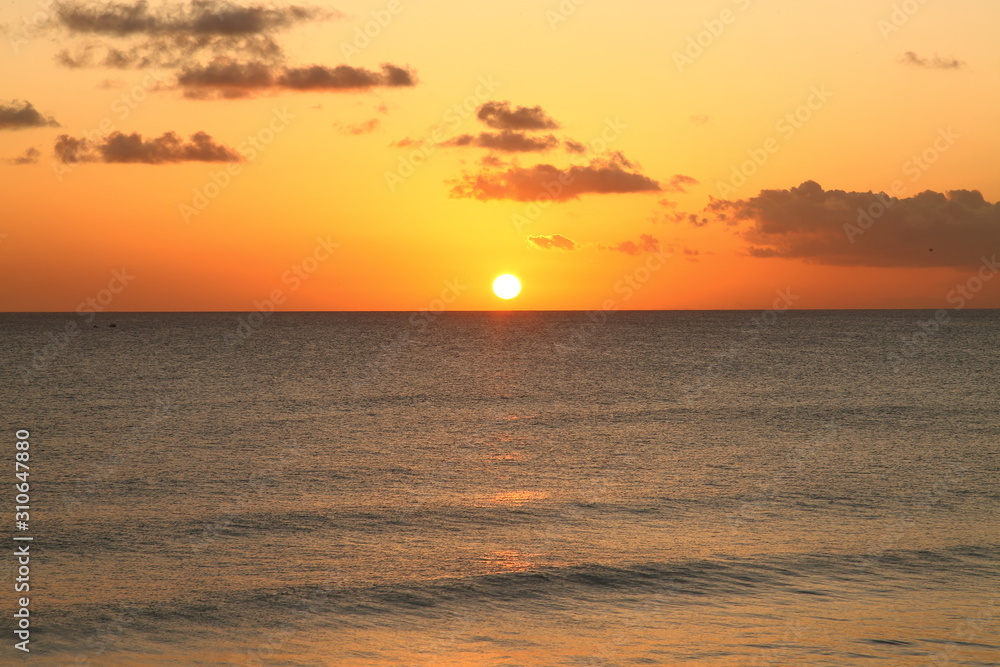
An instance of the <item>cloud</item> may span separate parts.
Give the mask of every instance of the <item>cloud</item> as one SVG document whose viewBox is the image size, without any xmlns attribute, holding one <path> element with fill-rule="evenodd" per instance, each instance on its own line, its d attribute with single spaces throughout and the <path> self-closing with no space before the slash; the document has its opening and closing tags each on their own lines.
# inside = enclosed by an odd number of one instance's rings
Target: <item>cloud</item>
<svg viewBox="0 0 1000 667">
<path fill-rule="evenodd" d="M 46 117 L 36 110 L 30 102 L 14 100 L 8 103 L 0 102 L 0 130 L 9 129 L 14 130 L 35 127 L 60 127 L 59 123 L 50 117 Z"/>
<path fill-rule="evenodd" d="M 924 58 L 911 51 L 907 51 L 900 59 L 902 63 L 918 67 L 932 69 L 960 69 L 965 67 L 966 63 L 957 59 L 951 58 L 943 58 L 935 54 L 933 58 Z"/>
<path fill-rule="evenodd" d="M 215 36 L 169 35 L 141 40 L 129 46 L 117 47 L 101 43 L 89 43 L 60 50 L 55 57 L 58 63 L 69 68 L 78 68 L 99 66 L 116 69 L 163 67 L 173 68 L 189 64 L 202 53 L 214 58 L 230 57 L 236 54 L 276 63 L 284 59 L 283 50 L 271 36 L 263 35 L 228 36 L 224 37 Z"/>
<path fill-rule="evenodd" d="M 294 68 L 284 68 L 277 81 L 278 86 L 299 90 L 338 90 L 368 88 L 377 86 L 396 87 L 406 87 L 415 85 L 415 77 L 411 70 L 384 63 L 381 74 L 366 69 L 341 65 L 332 68 L 318 65 Z"/>
<path fill-rule="evenodd" d="M 555 234 L 550 236 L 528 236 L 528 241 L 536 247 L 545 250 L 552 250 L 554 249 L 572 251 L 578 248 L 578 244 L 571 240 L 559 234 Z"/>
<path fill-rule="evenodd" d="M 583 144 L 579 142 L 572 140 L 568 139 L 564 141 L 564 146 L 567 152 L 581 154 L 585 152 L 587 147 Z"/>
<path fill-rule="evenodd" d="M 704 125 L 708 123 L 712 120 L 711 116 L 703 114 L 693 115 L 689 117 L 689 123 L 696 125 Z"/>
<path fill-rule="evenodd" d="M 530 136 L 520 132 L 508 130 L 497 133 L 484 132 L 477 136 L 469 134 L 461 135 L 443 143 L 446 146 L 472 146 L 508 152 L 542 152 L 547 151 L 559 145 L 559 140 L 551 134 L 543 137 Z"/>
<path fill-rule="evenodd" d="M 658 205 L 662 210 L 654 211 L 648 221 L 655 223 L 662 223 L 666 222 L 677 223 L 685 220 L 686 214 L 678 210 L 678 203 L 664 198 L 657 201 Z"/>
<path fill-rule="evenodd" d="M 344 125 L 337 123 L 334 127 L 342 134 L 357 136 L 371 133 L 377 130 L 380 126 L 380 122 L 378 118 L 373 118 L 361 123 L 349 125 Z"/>
<path fill-rule="evenodd" d="M 687 186 L 699 184 L 699 181 L 689 176 L 677 174 L 673 176 L 669 182 L 663 187 L 664 191 L 669 192 L 676 192 L 685 193 Z"/>
<path fill-rule="evenodd" d="M 656 181 L 640 173 L 628 170 L 636 167 L 617 152 L 609 158 L 591 160 L 588 164 L 571 166 L 567 169 L 561 169 L 549 164 L 541 164 L 530 167 L 513 166 L 503 170 L 493 171 L 485 170 L 475 174 L 466 174 L 453 184 L 451 196 L 457 198 L 473 198 L 481 200 L 499 200 L 532 201 L 546 199 L 566 201 L 587 193 L 625 193 L 659 191 L 660 187 Z"/>
<path fill-rule="evenodd" d="M 198 99 L 221 97 L 239 97 L 248 95 L 253 91 L 272 89 L 281 89 L 301 91 L 336 91 L 363 90 L 375 87 L 402 87 L 415 85 L 415 76 L 412 70 L 384 63 L 380 73 L 363 68 L 344 65 L 329 67 L 318 65 L 303 67 L 274 67 L 258 61 L 244 63 L 215 61 L 207 66 L 193 65 L 185 67 L 178 75 L 178 84 L 184 88 L 186 96 Z"/>
<path fill-rule="evenodd" d="M 641 234 L 638 242 L 628 240 L 611 247 L 603 246 L 602 249 L 615 251 L 630 255 L 635 255 L 649 253 L 657 253 L 660 249 L 660 241 L 649 234 Z"/>
<path fill-rule="evenodd" d="M 502 130 L 536 130 L 557 129 L 560 125 L 548 116 L 540 106 L 530 107 L 520 106 L 512 110 L 510 102 L 489 101 L 480 106 L 477 113 L 477 118 L 491 128 Z"/>
<path fill-rule="evenodd" d="M 64 134 L 59 136 L 55 145 L 55 154 L 58 160 L 65 163 L 94 162 L 160 164 L 194 161 L 201 162 L 242 162 L 242 156 L 234 150 L 216 142 L 206 133 L 198 132 L 190 137 L 190 141 L 186 143 L 173 132 L 167 132 L 158 138 L 143 139 L 139 133 L 128 134 L 114 132 L 99 142 L 93 142 L 80 138 L 74 138 Z"/>
<path fill-rule="evenodd" d="M 145 0 L 129 3 L 94 3 L 62 2 L 55 5 L 55 24 L 69 33 L 70 38 L 77 37 L 88 41 L 63 50 L 57 56 L 58 62 L 68 67 L 101 66 L 117 68 L 163 66 L 176 67 L 202 52 L 217 56 L 238 54 L 277 62 L 283 59 L 283 51 L 275 40 L 275 33 L 309 22 L 341 18 L 342 14 L 332 10 L 294 5 L 286 6 L 254 4 L 244 6 L 223 0 L 194 0 L 187 4 L 166 5 L 152 9 Z M 97 38 L 116 40 L 120 43 L 113 47 Z"/>
<path fill-rule="evenodd" d="M 146 0 L 138 0 L 133 3 L 105 3 L 97 4 L 62 2 L 56 4 L 56 17 L 59 23 L 71 32 L 122 37 L 139 34 L 151 35 L 181 33 L 195 35 L 222 35 L 229 36 L 265 33 L 285 29 L 304 22 L 343 17 L 339 12 L 312 7 L 294 6 L 279 7 L 258 4 L 243 6 L 222 0 L 195 0 L 187 5 L 168 5 L 151 11 Z"/>
<path fill-rule="evenodd" d="M 41 154 L 35 147 L 29 147 L 24 153 L 17 157 L 7 160 L 8 164 L 15 165 L 26 165 L 38 163 Z"/>
<path fill-rule="evenodd" d="M 982 254 L 995 252 L 1000 246 L 1000 204 L 986 202 L 978 190 L 958 190 L 941 193 L 928 190 L 902 199 L 869 192 L 826 191 L 812 180 L 787 190 L 765 190 L 750 199 L 733 201 L 712 199 L 705 212 L 714 219 L 739 226 L 749 254 L 758 257 L 796 258 L 819 264 L 882 267 L 965 267 L 979 265 Z"/>
</svg>

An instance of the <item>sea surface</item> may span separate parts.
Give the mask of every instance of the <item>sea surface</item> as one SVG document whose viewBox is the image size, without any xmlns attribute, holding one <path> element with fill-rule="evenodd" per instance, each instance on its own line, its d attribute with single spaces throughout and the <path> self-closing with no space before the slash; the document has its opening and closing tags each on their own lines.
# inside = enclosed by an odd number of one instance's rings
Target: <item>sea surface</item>
<svg viewBox="0 0 1000 667">
<path fill-rule="evenodd" d="M 13 545 L 2 550 L 3 665 L 547 665 L 1000 665 L 1000 312 L 968 310 L 936 323 L 931 311 L 389 313 L 188 314 L 9 314 L 0 316 L 3 421 L 1 507 L 12 516 L 15 430 L 30 430 L 31 654 L 14 650 Z"/>
</svg>

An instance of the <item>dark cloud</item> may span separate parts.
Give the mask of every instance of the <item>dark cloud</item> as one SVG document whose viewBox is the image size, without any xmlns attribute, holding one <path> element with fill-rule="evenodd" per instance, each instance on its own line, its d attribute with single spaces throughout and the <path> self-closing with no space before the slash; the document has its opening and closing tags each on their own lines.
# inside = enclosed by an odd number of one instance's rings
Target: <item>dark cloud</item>
<svg viewBox="0 0 1000 667">
<path fill-rule="evenodd" d="M 131 45 L 119 47 L 100 43 L 88 43 L 62 49 L 56 55 L 57 63 L 69 68 L 80 68 L 97 66 L 118 69 L 162 67 L 170 68 L 183 66 L 203 55 L 216 58 L 227 57 L 236 54 L 246 57 L 276 63 L 282 61 L 284 57 L 282 49 L 272 37 L 265 35 L 253 35 L 229 37 L 210 36 L 173 35 L 146 39 Z"/>
<path fill-rule="evenodd" d="M 9 129 L 21 129 L 35 127 L 60 127 L 59 123 L 50 117 L 46 117 L 36 110 L 30 102 L 14 100 L 8 103 L 0 102 L 0 130 Z"/>
<path fill-rule="evenodd" d="M 557 129 L 560 125 L 548 116 L 540 106 L 511 108 L 510 102 L 489 101 L 478 108 L 477 118 L 491 128 L 502 130 L 534 130 Z"/>
<path fill-rule="evenodd" d="M 995 252 L 1000 246 L 1000 204 L 986 202 L 979 191 L 959 190 L 943 193 L 927 191 L 901 199 L 882 193 L 825 190 L 814 181 L 786 190 L 765 190 L 750 199 L 733 201 L 713 199 L 705 212 L 714 219 L 740 226 L 740 233 L 748 244 L 747 252 L 756 257 L 798 258 L 819 264 L 885 267 L 965 267 L 979 265 L 982 254 Z"/>
<path fill-rule="evenodd" d="M 8 163 L 14 165 L 26 165 L 38 163 L 41 153 L 35 147 L 29 147 L 20 156 L 7 160 Z"/>
<path fill-rule="evenodd" d="M 555 136 L 551 135 L 537 137 L 527 135 L 522 132 L 506 130 L 496 133 L 483 132 L 478 135 L 464 134 L 441 144 L 447 146 L 472 146 L 507 152 L 542 152 L 547 151 L 559 145 L 559 141 Z"/>
<path fill-rule="evenodd" d="M 415 86 L 415 78 L 411 70 L 384 63 L 381 74 L 366 69 L 342 65 L 330 68 L 318 65 L 296 68 L 284 68 L 277 80 L 278 86 L 299 90 L 338 90 L 370 88 L 375 86 L 396 87 Z"/>
<path fill-rule="evenodd" d="M 90 151 L 90 143 L 85 139 L 71 137 L 65 134 L 59 136 L 56 141 L 54 148 L 54 154 L 57 160 L 64 163 L 75 163 L 95 161 L 96 159 Z"/>
<path fill-rule="evenodd" d="M 661 188 L 657 182 L 640 173 L 629 171 L 631 164 L 619 157 L 609 159 L 592 160 L 588 165 L 574 165 L 567 169 L 561 169 L 549 164 L 541 164 L 528 168 L 515 166 L 499 171 L 482 171 L 477 174 L 467 174 L 454 184 L 450 195 L 456 198 L 473 198 L 485 201 L 503 199 L 522 201 L 533 201 L 541 199 L 552 199 L 556 201 L 566 201 L 587 193 L 623 193 L 657 191 Z"/>
<path fill-rule="evenodd" d="M 560 250 L 575 250 L 578 246 L 578 244 L 564 236 L 557 234 L 549 236 L 528 236 L 528 241 L 536 247 L 547 250 L 559 249 Z"/>
<path fill-rule="evenodd" d="M 151 9 L 147 2 L 141 0 L 133 3 L 59 3 L 55 9 L 55 24 L 76 40 L 57 54 L 57 61 L 68 68 L 98 66 L 119 68 L 178 67 L 204 54 L 210 57 L 238 56 L 278 63 L 285 58 L 276 40 L 276 33 L 303 23 L 341 17 L 337 12 L 313 7 L 254 4 L 243 6 L 222 0 L 195 0 L 188 4 L 172 5 Z"/>
<path fill-rule="evenodd" d="M 586 151 L 586 146 L 582 143 L 571 140 L 564 140 L 564 145 L 567 152 L 581 154 Z"/>
<path fill-rule="evenodd" d="M 300 23 L 343 16 L 337 12 L 319 8 L 296 6 L 279 7 L 258 4 L 243 6 L 221 0 L 195 0 L 187 5 L 170 5 L 151 10 L 146 0 L 139 0 L 133 3 L 83 3 L 63 2 L 56 5 L 56 21 L 71 32 L 121 37 L 136 35 L 176 34 L 233 36 L 266 33 L 286 29 Z"/>
<path fill-rule="evenodd" d="M 683 193 L 687 191 L 685 187 L 699 184 L 699 181 L 689 176 L 677 174 L 673 176 L 669 182 L 662 188 L 667 192 L 679 192 Z"/>
<path fill-rule="evenodd" d="M 157 138 L 143 139 L 139 133 L 126 134 L 115 131 L 97 143 L 64 135 L 59 136 L 55 145 L 55 154 L 58 160 L 65 163 L 93 162 L 161 164 L 194 161 L 203 162 L 239 162 L 244 158 L 233 149 L 217 143 L 207 133 L 199 132 L 190 137 L 190 141 L 186 143 L 173 132 L 168 132 Z"/>
<path fill-rule="evenodd" d="M 177 75 L 178 84 L 185 87 L 230 88 L 265 88 L 275 85 L 276 78 L 271 66 L 261 62 L 217 62 L 204 66 L 187 66 Z"/>
<path fill-rule="evenodd" d="M 318 65 L 303 67 L 274 67 L 262 62 L 222 62 L 218 61 L 205 66 L 197 65 L 187 66 L 178 74 L 177 83 L 184 88 L 186 96 L 197 98 L 226 97 L 240 97 L 248 95 L 253 91 L 268 89 L 288 89 L 300 91 L 324 90 L 329 91 L 363 90 L 375 87 L 399 87 L 416 85 L 415 75 L 411 70 L 390 64 L 384 64 L 380 73 L 363 68 L 341 65 L 332 68 Z"/>
<path fill-rule="evenodd" d="M 641 234 L 638 242 L 628 240 L 611 247 L 605 247 L 602 249 L 625 253 L 623 254 L 635 255 L 649 253 L 656 253 L 660 251 L 660 241 L 649 234 Z"/>
<path fill-rule="evenodd" d="M 900 60 L 905 64 L 923 68 L 934 69 L 960 69 L 966 66 L 966 62 L 951 58 L 943 58 L 935 54 L 932 58 L 925 58 L 917 55 L 915 52 L 910 51 L 903 54 Z"/>
</svg>

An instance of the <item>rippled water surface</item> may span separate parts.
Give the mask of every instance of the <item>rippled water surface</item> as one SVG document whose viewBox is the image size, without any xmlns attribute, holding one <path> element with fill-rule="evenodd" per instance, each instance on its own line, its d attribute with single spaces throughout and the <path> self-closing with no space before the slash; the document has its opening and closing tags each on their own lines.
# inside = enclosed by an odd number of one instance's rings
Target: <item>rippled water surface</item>
<svg viewBox="0 0 1000 667">
<path fill-rule="evenodd" d="M 759 313 L 613 313 L 603 325 L 583 313 L 460 313 L 413 319 L 407 314 L 276 314 L 250 331 L 229 314 L 114 314 L 88 322 L 76 315 L 3 315 L 0 360 L 10 373 L 2 394 L 11 453 L 15 428 L 31 430 L 33 495 L 32 664 L 497 665 L 1000 665 L 1000 525 L 1000 312 L 957 312 L 945 327 L 905 347 L 929 312 L 790 312 L 762 320 Z"/>
</svg>

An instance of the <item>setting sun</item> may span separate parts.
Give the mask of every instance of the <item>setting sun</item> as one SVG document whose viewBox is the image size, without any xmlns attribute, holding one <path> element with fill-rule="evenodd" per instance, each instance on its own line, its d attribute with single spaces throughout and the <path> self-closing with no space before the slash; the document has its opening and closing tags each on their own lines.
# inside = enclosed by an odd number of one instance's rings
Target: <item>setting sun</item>
<svg viewBox="0 0 1000 667">
<path fill-rule="evenodd" d="M 497 277 L 493 283 L 493 291 L 500 299 L 511 299 L 517 296 L 521 290 L 521 285 L 520 281 L 516 276 L 509 274 L 504 274 Z"/>
</svg>

